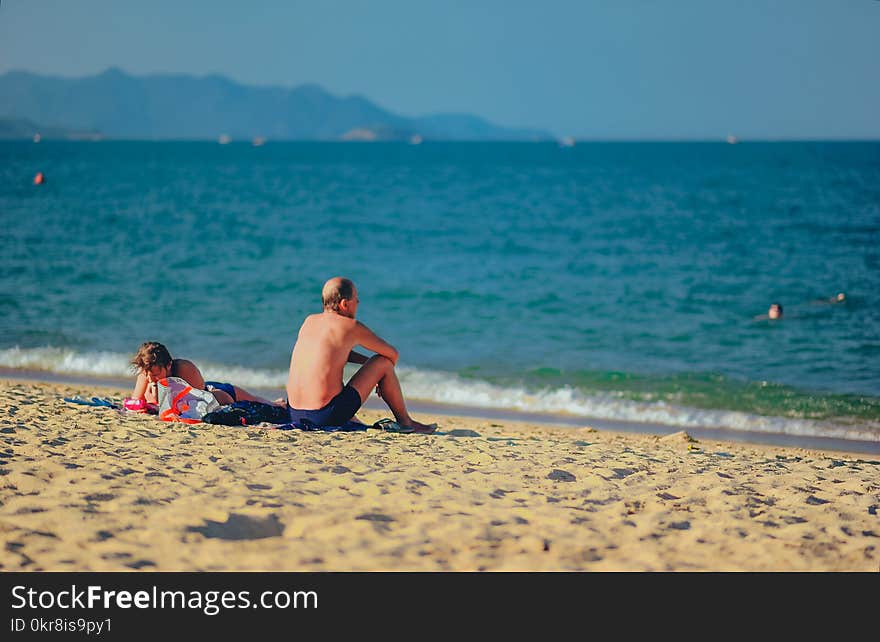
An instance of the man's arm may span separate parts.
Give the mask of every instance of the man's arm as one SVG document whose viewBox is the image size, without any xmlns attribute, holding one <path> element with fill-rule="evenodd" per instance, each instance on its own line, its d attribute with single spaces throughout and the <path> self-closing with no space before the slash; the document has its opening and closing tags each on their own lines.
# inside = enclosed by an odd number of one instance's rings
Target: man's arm
<svg viewBox="0 0 880 642">
<path fill-rule="evenodd" d="M 355 337 L 355 343 L 363 347 L 389 359 L 395 366 L 399 358 L 399 354 L 396 348 L 382 339 L 361 322 L 356 321 Z"/>
</svg>

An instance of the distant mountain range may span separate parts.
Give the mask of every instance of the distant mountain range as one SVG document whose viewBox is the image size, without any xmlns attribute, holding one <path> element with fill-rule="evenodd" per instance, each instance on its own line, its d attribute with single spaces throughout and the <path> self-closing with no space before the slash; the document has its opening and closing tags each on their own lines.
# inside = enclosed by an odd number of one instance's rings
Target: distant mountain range
<svg viewBox="0 0 880 642">
<path fill-rule="evenodd" d="M 120 139 L 217 139 L 222 136 L 233 139 L 304 140 L 513 140 L 533 141 L 554 139 L 553 135 L 545 131 L 499 127 L 477 116 L 462 114 L 444 114 L 415 118 L 399 116 L 383 109 L 361 96 L 336 97 L 313 83 L 292 88 L 245 86 L 221 76 L 160 75 L 132 76 L 114 67 L 100 74 L 81 78 L 52 77 L 17 71 L 0 75 L 0 136 L 29 138 L 41 129 L 26 131 L 28 126 L 49 128 L 60 137 L 104 137 Z"/>
</svg>

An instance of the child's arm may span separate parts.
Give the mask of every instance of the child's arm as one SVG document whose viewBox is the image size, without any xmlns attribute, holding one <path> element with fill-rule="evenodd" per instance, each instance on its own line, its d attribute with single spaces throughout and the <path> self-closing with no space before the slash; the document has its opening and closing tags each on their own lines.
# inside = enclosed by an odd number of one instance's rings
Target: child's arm
<svg viewBox="0 0 880 642">
<path fill-rule="evenodd" d="M 145 399 L 148 381 L 144 373 L 140 372 L 137 377 L 133 392 L 132 393 L 131 398 L 136 399 Z"/>
<path fill-rule="evenodd" d="M 131 397 L 124 400 L 124 407 L 128 410 L 139 412 L 149 412 L 149 408 L 158 404 L 158 392 L 154 384 L 150 384 L 145 374 L 142 371 L 138 376 Z"/>
</svg>

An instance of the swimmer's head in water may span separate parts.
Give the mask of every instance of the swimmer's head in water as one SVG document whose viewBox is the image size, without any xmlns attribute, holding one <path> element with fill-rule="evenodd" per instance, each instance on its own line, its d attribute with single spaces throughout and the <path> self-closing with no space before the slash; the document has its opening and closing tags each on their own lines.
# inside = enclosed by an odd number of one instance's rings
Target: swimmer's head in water
<svg viewBox="0 0 880 642">
<path fill-rule="evenodd" d="M 783 317 L 783 310 L 782 305 L 777 303 L 772 303 L 768 311 L 768 317 L 771 319 L 777 319 Z"/>
<path fill-rule="evenodd" d="M 845 300 L 845 295 L 842 291 L 841 293 L 838 293 L 835 298 L 836 301 L 841 302 Z"/>
</svg>

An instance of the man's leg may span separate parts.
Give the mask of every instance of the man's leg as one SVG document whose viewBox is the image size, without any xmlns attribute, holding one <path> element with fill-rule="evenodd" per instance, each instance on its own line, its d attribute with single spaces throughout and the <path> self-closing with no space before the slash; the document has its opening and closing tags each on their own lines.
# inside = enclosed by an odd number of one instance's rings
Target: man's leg
<svg viewBox="0 0 880 642">
<path fill-rule="evenodd" d="M 252 401 L 262 403 L 269 405 L 286 405 L 286 401 L 282 399 L 282 400 L 271 401 L 253 394 L 238 386 L 233 386 L 236 394 L 236 400 L 241 401 Z"/>
<path fill-rule="evenodd" d="M 402 425 L 414 427 L 415 432 L 433 432 L 435 427 L 420 423 L 412 419 L 407 410 L 401 387 L 392 363 L 388 358 L 376 354 L 368 360 L 347 383 L 357 390 L 361 398 L 361 403 L 365 402 L 374 388 L 378 386 L 380 395 L 394 415 L 396 421 Z"/>
</svg>

